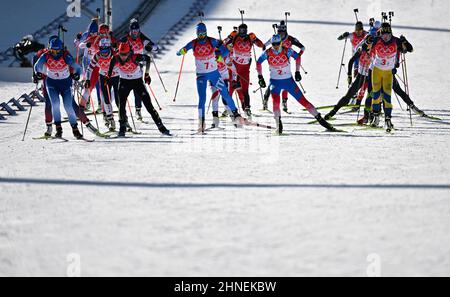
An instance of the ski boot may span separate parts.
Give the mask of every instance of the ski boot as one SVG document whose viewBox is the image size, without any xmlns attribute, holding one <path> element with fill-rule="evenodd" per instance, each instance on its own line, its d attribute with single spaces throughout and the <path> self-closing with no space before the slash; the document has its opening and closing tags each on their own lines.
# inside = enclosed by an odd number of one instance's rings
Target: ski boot
<svg viewBox="0 0 450 297">
<path fill-rule="evenodd" d="M 114 119 L 111 115 L 111 119 L 110 117 L 109 121 L 110 124 L 109 131 L 112 132 L 116 131 L 116 124 Z"/>
<path fill-rule="evenodd" d="M 332 132 L 336 132 L 339 131 L 330 124 L 323 118 L 322 118 L 321 114 L 319 114 L 315 117 L 319 124 L 325 128 L 329 131 Z"/>
<path fill-rule="evenodd" d="M 268 100 L 265 100 L 264 98 L 263 103 L 263 111 L 268 111 L 269 110 L 268 107 Z"/>
<path fill-rule="evenodd" d="M 233 112 L 232 119 L 234 124 L 236 128 L 242 128 L 243 125 L 245 125 L 246 121 L 239 113 L 237 110 Z"/>
<path fill-rule="evenodd" d="M 119 139 L 120 138 L 124 138 L 126 135 L 127 130 L 129 125 L 128 122 L 120 121 L 120 126 L 118 134 Z"/>
<path fill-rule="evenodd" d="M 336 113 L 335 109 L 331 110 L 328 114 L 325 115 L 324 120 L 327 121 L 331 119 L 335 116 L 337 112 Z"/>
<path fill-rule="evenodd" d="M 245 108 L 245 111 L 244 111 L 246 115 L 248 120 L 251 121 L 252 119 L 252 113 L 250 108 Z"/>
<path fill-rule="evenodd" d="M 128 121 L 126 123 L 126 132 L 133 132 L 133 129 L 130 125 Z"/>
<path fill-rule="evenodd" d="M 83 113 L 86 109 L 87 110 L 89 111 L 91 107 L 91 103 L 90 100 L 87 100 L 86 105 L 85 107 L 81 107 L 83 108 Z"/>
<path fill-rule="evenodd" d="M 358 100 L 356 103 L 357 106 L 353 107 L 351 110 L 351 112 L 358 112 L 360 110 L 361 106 L 361 101 Z"/>
<path fill-rule="evenodd" d="M 425 112 L 424 112 L 417 107 L 414 104 L 409 106 L 410 110 L 417 114 L 418 115 L 422 117 L 424 117 L 426 115 Z"/>
<path fill-rule="evenodd" d="M 63 130 L 61 125 L 56 125 L 56 131 L 55 138 L 62 138 L 63 134 Z"/>
<path fill-rule="evenodd" d="M 289 113 L 288 106 L 288 99 L 286 98 L 287 99 L 282 99 L 282 102 L 283 110 L 285 113 Z"/>
<path fill-rule="evenodd" d="M 212 126 L 213 130 L 215 128 L 219 128 L 220 122 L 219 116 L 218 112 L 213 112 L 213 122 Z"/>
<path fill-rule="evenodd" d="M 206 133 L 205 132 L 205 119 L 203 117 L 199 117 L 198 130 L 196 131 L 200 134 Z"/>
<path fill-rule="evenodd" d="M 369 121 L 369 113 L 368 111 L 364 111 L 364 116 L 360 119 L 357 121 L 357 124 L 361 126 L 366 125 Z"/>
<path fill-rule="evenodd" d="M 157 125 L 158 129 L 162 135 L 168 136 L 172 136 L 173 135 L 169 132 L 171 131 L 169 130 L 161 123 L 160 123 Z"/>
<path fill-rule="evenodd" d="M 385 120 L 386 128 L 386 132 L 390 133 L 391 132 L 395 129 L 395 128 L 391 120 L 391 117 L 386 117 Z"/>
<path fill-rule="evenodd" d="M 109 124 L 108 118 L 106 114 L 107 113 L 103 113 L 103 118 L 104 124 L 108 129 L 110 126 L 110 122 Z"/>
<path fill-rule="evenodd" d="M 116 123 L 115 123 L 113 115 L 112 114 L 107 116 L 106 115 L 106 120 L 105 124 L 107 128 L 108 127 L 110 132 L 114 132 L 116 129 Z"/>
<path fill-rule="evenodd" d="M 366 123 L 371 124 L 372 122 L 374 117 L 374 113 L 370 111 L 369 114 L 368 118 L 368 122 Z"/>
<path fill-rule="evenodd" d="M 72 128 L 73 136 L 78 140 L 82 139 L 83 137 L 83 136 L 80 132 L 77 126 L 78 125 L 73 125 Z"/>
<path fill-rule="evenodd" d="M 279 136 L 283 134 L 283 124 L 281 118 L 282 117 L 275 117 L 276 124 L 276 128 L 275 135 L 279 135 Z"/>
<path fill-rule="evenodd" d="M 98 114 L 102 114 L 103 112 L 101 105 L 100 103 L 99 106 L 96 111 L 95 113 Z"/>
<path fill-rule="evenodd" d="M 141 108 L 136 108 L 136 114 L 137 120 L 141 121 L 143 120 L 142 111 L 141 113 Z"/>
<path fill-rule="evenodd" d="M 379 127 L 380 119 L 380 114 L 378 113 L 374 113 L 373 116 L 371 123 L 371 126 L 375 128 Z"/>
<path fill-rule="evenodd" d="M 226 110 L 222 113 L 221 117 L 223 118 L 227 118 L 229 115 L 229 114 L 228 110 Z"/>
<path fill-rule="evenodd" d="M 52 125 L 53 124 L 47 124 L 47 129 L 45 133 L 44 134 L 45 137 L 50 138 L 52 135 L 53 130 Z"/>
<path fill-rule="evenodd" d="M 86 124 L 86 127 L 92 134 L 97 135 L 97 133 L 99 133 L 98 129 L 96 128 L 89 122 L 90 123 Z"/>
</svg>

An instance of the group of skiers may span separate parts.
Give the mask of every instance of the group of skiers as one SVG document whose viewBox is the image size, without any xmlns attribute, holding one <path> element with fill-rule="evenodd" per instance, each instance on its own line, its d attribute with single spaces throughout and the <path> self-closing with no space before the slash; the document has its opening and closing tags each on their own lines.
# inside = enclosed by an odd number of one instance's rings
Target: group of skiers
<svg viewBox="0 0 450 297">
<path fill-rule="evenodd" d="M 34 69 L 33 78 L 35 83 L 43 79 L 44 95 L 46 99 L 46 118 L 47 130 L 44 137 L 52 138 L 52 121 L 56 127 L 55 138 L 62 138 L 62 120 L 60 112 L 60 95 L 63 99 L 64 107 L 67 113 L 75 138 L 84 139 L 78 128 L 77 117 L 95 135 L 107 138 L 109 135 L 103 134 L 91 124 L 85 113 L 87 105 L 92 104 L 91 92 L 96 89 L 100 110 L 104 116 L 105 124 L 113 133 L 116 129 L 112 103 L 114 98 L 119 110 L 119 137 L 125 136 L 126 132 L 133 130 L 128 122 L 126 109 L 128 96 L 133 90 L 136 100 L 136 106 L 139 112 L 143 103 L 161 133 L 165 135 L 170 135 L 170 131 L 164 126 L 158 113 L 154 108 L 145 85 L 151 83 L 149 72 L 151 59 L 144 51 L 156 52 L 158 48 L 150 39 L 140 32 L 140 27 L 137 20 L 131 21 L 129 34 L 118 41 L 112 35 L 109 26 L 105 24 L 98 25 L 98 19 L 92 19 L 87 32 L 78 34 L 74 42 L 78 51 L 76 59 L 68 52 L 62 40 L 57 36 L 50 37 L 48 47 L 38 52 L 34 59 Z M 80 89 L 74 81 L 78 82 L 82 77 L 84 81 L 82 95 Z M 79 102 L 75 101 L 75 92 L 79 92 Z M 81 66 L 77 63 L 82 56 Z"/>
<path fill-rule="evenodd" d="M 402 34 L 399 38 L 394 36 L 390 22 L 380 22 L 372 19 L 370 23 L 370 28 L 369 32 L 364 31 L 363 22 L 357 22 L 353 33 L 346 32 L 337 38 L 339 40 L 350 39 L 352 45 L 353 55 L 348 64 L 348 80 L 349 88 L 347 93 L 329 113 L 324 118 L 328 120 L 335 116 L 341 108 L 348 105 L 354 97 L 356 100 L 350 105 L 356 105 L 352 111 L 358 111 L 362 103 L 363 98 L 367 89 L 367 97 L 365 102 L 364 115 L 358 122 L 359 125 L 369 124 L 373 127 L 378 127 L 380 123 L 381 107 L 384 106 L 386 128 L 388 132 L 392 131 L 395 127 L 392 123 L 392 91 L 398 94 L 407 105 L 410 110 L 423 117 L 427 116 L 424 112 L 417 107 L 406 92 L 402 90 L 396 76 L 401 63 L 404 63 L 405 54 L 413 52 L 413 47 Z M 351 73 L 354 72 L 354 81 Z"/>
<path fill-rule="evenodd" d="M 196 27 L 197 37 L 177 52 L 177 56 L 185 56 L 191 49 L 195 58 L 197 87 L 199 99 L 198 112 L 199 121 L 198 132 L 202 134 L 207 130 L 206 121 L 207 87 L 211 87 L 212 91 L 213 129 L 220 126 L 219 101 L 221 97 L 226 110 L 222 116 L 229 116 L 236 127 L 252 123 L 251 98 L 249 93 L 251 64 L 255 58 L 259 87 L 268 89 L 263 99 L 263 110 L 267 110 L 269 95 L 273 100 L 273 112 L 277 134 L 283 134 L 283 127 L 280 104 L 284 111 L 288 112 L 287 102 L 289 94 L 311 114 L 327 131 L 338 132 L 328 121 L 343 107 L 348 105 L 352 99 L 357 98 L 353 103 L 358 111 L 366 91 L 368 90 L 363 117 L 357 122 L 361 125 L 369 124 L 378 127 L 383 106 L 388 131 L 393 130 L 391 97 L 393 88 L 412 110 L 420 115 L 424 115 L 401 88 L 395 76 L 402 55 L 414 50 L 404 36 L 394 38 L 390 23 L 370 21 L 370 32 L 365 32 L 362 22 L 357 22 L 355 32 L 342 34 L 338 39 L 350 39 L 353 49 L 353 56 L 349 63 L 348 72 L 349 91 L 324 118 L 305 96 L 298 83 L 302 80 L 300 69 L 305 46 L 296 38 L 288 34 L 287 22 L 283 21 L 273 28 L 277 31 L 268 42 L 264 43 L 253 33 L 249 32 L 247 25 L 243 22 L 223 40 L 208 36 L 207 26 L 202 21 Z M 103 113 L 105 126 L 114 134 L 117 128 L 113 110 L 114 101 L 119 110 L 119 125 L 118 137 L 124 137 L 127 132 L 134 132 L 127 118 L 128 95 L 134 92 L 137 119 L 142 119 L 142 104 L 146 108 L 162 135 L 171 135 L 154 107 L 148 90 L 151 80 L 149 72 L 153 57 L 159 50 L 158 46 L 141 32 L 138 20 L 131 20 L 128 35 L 116 40 L 107 24 L 99 24 L 99 19 L 93 19 L 85 33 L 79 33 L 74 42 L 77 52 L 76 58 L 68 52 L 64 43 L 58 36 L 50 37 L 47 48 L 40 50 L 33 59 L 33 78 L 35 83 L 43 81 L 44 96 L 46 100 L 45 119 L 47 126 L 46 139 L 53 138 L 52 122 L 56 127 L 55 138 L 62 138 L 63 133 L 60 106 L 61 97 L 75 138 L 84 139 L 78 128 L 78 119 L 95 135 L 106 138 L 113 134 L 101 133 L 86 116 L 86 109 L 93 105 L 92 92 L 96 91 L 99 109 L 93 112 Z M 268 61 L 270 80 L 268 86 L 263 75 L 263 62 Z M 261 48 L 263 52 L 257 59 L 255 47 Z M 291 60 L 295 61 L 295 74 L 291 70 Z M 235 103 L 232 96 L 236 92 L 239 100 Z M 238 111 L 242 105 L 243 117 Z"/>
</svg>

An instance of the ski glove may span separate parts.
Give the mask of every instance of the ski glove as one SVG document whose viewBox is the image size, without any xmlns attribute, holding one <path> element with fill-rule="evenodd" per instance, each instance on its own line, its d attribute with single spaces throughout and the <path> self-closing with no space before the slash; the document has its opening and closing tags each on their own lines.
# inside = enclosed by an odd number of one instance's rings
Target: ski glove
<svg viewBox="0 0 450 297">
<path fill-rule="evenodd" d="M 82 33 L 78 33 L 76 37 L 77 40 L 81 40 L 82 36 Z"/>
<path fill-rule="evenodd" d="M 33 83 L 37 84 L 39 80 L 42 80 L 43 78 L 42 74 L 40 73 L 36 73 L 34 74 L 33 75 Z"/>
<path fill-rule="evenodd" d="M 85 87 L 85 89 L 90 89 L 91 85 L 91 81 L 89 80 L 90 79 L 86 80 L 84 85 Z"/>
<path fill-rule="evenodd" d="M 71 76 L 73 80 L 78 81 L 80 80 L 80 75 L 77 73 L 73 73 Z"/>
<path fill-rule="evenodd" d="M 241 88 L 241 84 L 239 80 L 236 80 L 232 81 L 232 87 L 235 91 L 236 90 Z"/>
<path fill-rule="evenodd" d="M 299 82 L 303 79 L 302 78 L 300 71 L 296 71 L 295 74 L 295 79 L 298 83 Z"/>
<path fill-rule="evenodd" d="M 159 49 L 159 47 L 157 45 L 150 43 L 146 45 L 145 48 L 146 51 L 152 53 L 158 53 Z"/>
<path fill-rule="evenodd" d="M 178 53 L 177 51 L 177 56 L 183 56 L 187 54 L 187 52 L 185 48 L 181 49 Z"/>
<path fill-rule="evenodd" d="M 92 45 L 89 41 L 86 45 L 86 48 L 89 48 L 87 49 L 91 48 Z"/>
<path fill-rule="evenodd" d="M 348 38 L 348 36 L 351 34 L 348 32 L 343 33 L 340 37 L 339 35 L 338 40 L 342 40 Z"/>
<path fill-rule="evenodd" d="M 145 83 L 149 85 L 151 84 L 151 78 L 149 74 L 147 73 L 146 72 L 144 79 Z"/>
<path fill-rule="evenodd" d="M 266 86 L 267 86 L 263 76 L 262 75 L 258 75 L 259 82 L 258 82 L 261 88 L 266 88 Z"/>
</svg>

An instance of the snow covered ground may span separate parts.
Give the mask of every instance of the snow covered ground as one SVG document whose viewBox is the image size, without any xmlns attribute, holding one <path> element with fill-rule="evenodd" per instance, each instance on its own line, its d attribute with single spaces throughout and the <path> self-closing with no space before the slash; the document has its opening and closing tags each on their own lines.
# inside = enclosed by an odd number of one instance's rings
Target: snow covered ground
<svg viewBox="0 0 450 297">
<path fill-rule="evenodd" d="M 284 11 L 291 11 L 290 34 L 298 36 L 307 47 L 303 60 L 308 73 L 303 82 L 309 99 L 316 105 L 333 104 L 342 96 L 345 88 L 342 80 L 340 90 L 335 89 L 342 44 L 335 39 L 342 32 L 351 30 L 352 26 L 329 24 L 335 22 L 353 22 L 353 8 L 359 7 L 365 20 L 383 10 L 396 12 L 395 25 L 447 29 L 441 30 L 394 29 L 397 35 L 404 34 L 417 49 L 408 58 L 412 99 L 429 113 L 445 119 L 440 124 L 415 117 L 412 128 L 408 116 L 395 102 L 394 122 L 399 130 L 391 136 L 379 131 L 343 126 L 349 134 L 326 134 L 320 126 L 306 124 L 312 118 L 290 100 L 290 107 L 294 114 L 284 117 L 288 137 L 273 137 L 271 132 L 256 128 L 235 129 L 228 124 L 225 131 L 210 132 L 205 136 L 190 136 L 196 128 L 196 90 L 192 55 L 188 57 L 177 103 L 172 102 L 180 61 L 173 53 L 158 62 L 171 93 L 165 95 L 155 75 L 153 86 L 164 109 L 160 114 L 167 125 L 177 136 L 171 139 L 160 137 L 153 125 L 137 124 L 142 135 L 122 140 L 98 140 L 91 144 L 73 141 L 64 144 L 30 140 L 43 132 L 43 107 L 34 108 L 27 140 L 20 142 L 26 119 L 25 113 L 0 123 L 0 275 L 45 275 L 64 276 L 73 266 L 74 255 L 81 259 L 81 275 L 136 276 L 366 276 L 378 258 L 382 276 L 442 276 L 450 274 L 450 140 L 450 110 L 447 99 L 450 82 L 446 73 L 450 66 L 449 53 L 444 50 L 449 44 L 450 21 L 446 16 L 450 5 L 445 1 L 329 1 L 285 1 L 281 4 L 267 1 L 211 1 L 204 13 L 213 20 L 207 22 L 213 36 L 219 23 L 229 30 L 238 23 L 237 8 L 246 9 L 248 17 L 261 20 L 249 22 L 250 28 L 264 39 L 270 38 L 272 20 L 282 19 Z M 1 98 L 10 98 L 31 90 L 33 85 L 0 83 Z M 195 36 L 192 28 L 177 41 L 177 49 Z M 354 122 L 356 114 L 338 116 L 337 125 Z M 261 108 L 259 94 L 253 96 L 254 110 Z M 269 115 L 255 119 L 261 123 L 273 124 Z M 69 127 L 65 126 L 66 136 L 71 139 Z"/>
</svg>

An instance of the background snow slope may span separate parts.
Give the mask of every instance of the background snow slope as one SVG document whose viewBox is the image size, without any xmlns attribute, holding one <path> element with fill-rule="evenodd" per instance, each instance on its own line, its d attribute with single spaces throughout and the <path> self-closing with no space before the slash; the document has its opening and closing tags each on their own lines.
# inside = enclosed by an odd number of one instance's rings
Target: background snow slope
<svg viewBox="0 0 450 297">
<path fill-rule="evenodd" d="M 188 55 L 177 104 L 172 102 L 180 61 L 174 52 L 158 62 L 171 93 L 165 94 L 155 76 L 153 86 L 164 109 L 160 114 L 167 125 L 178 136 L 171 139 L 161 138 L 153 125 L 137 124 L 143 135 L 123 140 L 98 140 L 92 144 L 71 141 L 65 144 L 32 141 L 31 137 L 40 135 L 44 130 L 42 106 L 34 110 L 27 141 L 20 142 L 26 114 L 0 122 L 0 154 L 3 158 L 0 177 L 0 275 L 66 275 L 68 254 L 80 254 L 82 275 L 219 276 L 299 276 L 326 275 L 365 276 L 370 253 L 380 255 L 382 275 L 442 276 L 450 274 L 450 205 L 449 198 L 450 178 L 449 135 L 450 111 L 446 92 L 450 85 L 446 72 L 450 65 L 447 48 L 449 38 L 448 1 L 377 1 L 377 8 L 368 1 L 285 1 L 276 4 L 271 1 L 229 1 L 211 1 L 205 11 L 207 16 L 216 20 L 206 22 L 213 36 L 219 23 L 229 30 L 238 23 L 237 8 L 245 9 L 249 18 L 279 20 L 288 9 L 294 21 L 354 22 L 353 8 L 359 7 L 365 20 L 383 10 L 396 10 L 395 25 L 444 29 L 448 31 L 395 29 L 395 35 L 405 34 L 417 49 L 408 58 L 412 96 L 419 106 L 444 119 L 446 123 L 433 123 L 414 117 L 414 126 L 410 127 L 408 114 L 395 105 L 394 122 L 400 130 L 389 136 L 381 131 L 367 131 L 346 127 L 348 134 L 332 135 L 322 132 L 322 128 L 306 124 L 312 118 L 290 100 L 290 106 L 294 114 L 284 117 L 288 137 L 272 137 L 270 132 L 253 128 L 236 130 L 228 124 L 224 132 L 212 132 L 203 137 L 190 135 L 196 127 L 196 89 L 192 55 Z M 344 81 L 339 91 L 334 88 L 343 44 L 335 38 L 354 26 L 297 22 L 289 25 L 291 34 L 298 36 L 307 47 L 303 60 L 308 72 L 303 83 L 308 92 L 307 97 L 316 105 L 335 103 L 345 92 Z M 251 21 L 249 27 L 265 40 L 272 35 L 271 22 Z M 1 91 L 11 96 L 30 90 L 33 86 L 0 84 Z M 176 49 L 194 37 L 194 23 L 191 30 L 179 38 Z M 338 125 L 355 121 L 356 115 L 339 116 Z M 260 108 L 260 99 L 256 93 L 253 98 L 255 112 Z M 272 124 L 273 120 L 269 116 L 258 118 L 259 122 Z M 69 126 L 64 131 L 70 139 Z"/>
</svg>

